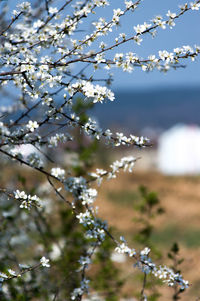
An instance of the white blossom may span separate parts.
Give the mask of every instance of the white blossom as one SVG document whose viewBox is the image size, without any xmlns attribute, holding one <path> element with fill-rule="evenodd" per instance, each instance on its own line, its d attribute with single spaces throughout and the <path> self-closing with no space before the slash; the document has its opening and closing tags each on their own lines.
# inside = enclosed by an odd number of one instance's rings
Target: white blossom
<svg viewBox="0 0 200 301">
<path fill-rule="evenodd" d="M 27 194 L 23 191 L 16 190 L 14 193 L 16 199 L 27 199 Z"/>
<path fill-rule="evenodd" d="M 50 267 L 49 260 L 48 258 L 47 260 L 47 258 L 43 256 L 40 260 L 40 264 L 44 267 Z"/>
<path fill-rule="evenodd" d="M 78 219 L 79 219 L 80 224 L 89 225 L 93 224 L 93 219 L 90 212 L 87 210 L 85 211 L 87 212 L 82 213 L 82 212 L 76 216 L 77 218 Z"/>
<path fill-rule="evenodd" d="M 16 190 L 14 193 L 15 200 L 16 199 L 21 201 L 21 203 L 19 207 L 22 209 L 24 208 L 30 210 L 32 206 L 39 207 L 41 207 L 41 201 L 38 196 L 34 195 L 33 196 L 29 195 L 28 195 L 23 191 Z"/>
<path fill-rule="evenodd" d="M 65 176 L 65 170 L 64 170 L 59 167 L 55 168 L 52 168 L 51 171 L 51 175 L 61 180 L 64 180 Z"/>
<path fill-rule="evenodd" d="M 30 119 L 27 125 L 27 128 L 32 132 L 36 131 L 34 130 L 37 129 L 39 127 L 39 123 L 38 125 L 37 121 L 32 121 Z"/>
<path fill-rule="evenodd" d="M 190 6 L 192 10 L 199 10 L 200 8 L 200 3 L 194 2 L 190 2 Z"/>
</svg>

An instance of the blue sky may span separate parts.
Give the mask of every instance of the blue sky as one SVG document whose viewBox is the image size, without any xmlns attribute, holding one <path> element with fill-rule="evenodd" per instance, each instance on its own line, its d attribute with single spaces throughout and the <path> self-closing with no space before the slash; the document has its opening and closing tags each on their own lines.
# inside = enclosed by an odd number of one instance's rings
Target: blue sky
<svg viewBox="0 0 200 301">
<path fill-rule="evenodd" d="M 127 51 L 132 51 L 143 57 L 145 57 L 150 54 L 157 54 L 159 50 L 166 50 L 170 51 L 177 47 L 185 45 L 200 45 L 200 11 L 193 11 L 187 13 L 176 21 L 176 26 L 172 29 L 167 28 L 166 30 L 159 29 L 156 39 L 146 36 L 140 46 L 139 46 L 132 42 L 128 43 L 122 50 Z M 165 74 L 155 71 L 148 73 L 143 72 L 140 70 L 136 70 L 130 74 L 120 71 L 115 72 L 115 80 L 113 85 L 116 89 L 139 88 L 153 88 L 159 86 L 163 86 L 165 87 L 169 85 L 177 86 L 188 85 L 200 85 L 200 56 L 195 63 L 189 60 L 185 60 L 187 68 L 175 70 L 177 71 L 172 70 Z M 186 2 L 187 1 L 175 0 L 144 0 L 140 6 L 134 14 L 131 13 L 122 20 L 122 26 L 120 31 L 126 33 L 131 36 L 134 32 L 133 27 L 135 25 L 144 23 L 144 21 L 149 21 L 157 15 L 165 15 L 169 9 L 172 12 L 177 12 L 178 6 Z M 123 1 L 119 0 L 111 1 L 113 9 L 114 6 L 123 7 Z M 105 12 L 105 18 L 109 17 L 109 11 L 108 8 Z"/>
<path fill-rule="evenodd" d="M 124 52 L 131 51 L 136 53 L 142 57 L 145 57 L 150 54 L 157 54 L 159 50 L 166 50 L 170 51 L 174 48 L 183 46 L 184 45 L 200 45 L 200 11 L 193 11 L 187 13 L 182 17 L 176 21 L 176 26 L 172 29 L 167 28 L 166 30 L 159 29 L 157 37 L 153 39 L 149 36 L 144 37 L 144 42 L 139 46 L 132 42 L 130 42 L 117 50 L 117 52 Z M 150 73 L 146 73 L 136 69 L 132 74 L 126 73 L 120 70 L 114 71 L 114 78 L 113 89 L 127 89 L 131 88 L 136 89 L 143 89 L 148 88 L 172 86 L 200 85 L 200 57 L 195 63 L 185 59 L 186 69 L 172 70 L 166 74 L 155 71 Z M 122 18 L 122 25 L 119 32 L 125 32 L 129 36 L 134 34 L 133 25 L 141 24 L 145 21 L 149 22 L 155 15 L 165 15 L 169 9 L 173 12 L 177 12 L 179 5 L 184 3 L 186 1 L 176 0 L 144 0 L 135 13 L 129 13 L 126 17 Z M 111 5 L 108 8 L 97 11 L 97 15 L 92 15 L 89 20 L 90 24 L 86 23 L 86 29 L 91 30 L 91 22 L 95 20 L 100 15 L 109 20 L 112 14 L 112 8 L 124 7 L 124 0 L 110 0 Z M 64 0 L 58 0 L 53 2 L 52 6 L 56 6 L 59 8 L 62 4 Z M 13 9 L 15 4 L 20 1 L 12 0 L 8 0 L 10 8 Z M 110 44 L 110 38 L 105 38 L 107 44 Z M 113 31 L 114 36 L 118 35 L 116 31 Z M 31 2 L 36 2 L 32 0 Z"/>
</svg>

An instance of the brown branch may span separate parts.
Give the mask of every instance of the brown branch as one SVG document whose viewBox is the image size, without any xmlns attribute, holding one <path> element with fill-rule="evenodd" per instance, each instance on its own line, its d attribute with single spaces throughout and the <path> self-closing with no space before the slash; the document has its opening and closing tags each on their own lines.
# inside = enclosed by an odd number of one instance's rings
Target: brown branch
<svg viewBox="0 0 200 301">
<path fill-rule="evenodd" d="M 44 24 L 39 27 L 37 31 L 37 33 L 49 23 L 55 16 L 63 10 L 64 10 L 66 6 L 72 2 L 74 0 L 70 0 L 68 1 L 59 9 L 57 13 L 55 13 L 48 17 Z M 47 10 L 48 12 L 47 0 L 46 3 Z"/>
<path fill-rule="evenodd" d="M 20 16 L 20 15 L 24 13 L 22 12 L 21 12 L 14 18 L 13 18 L 9 25 L 3 30 L 0 32 L 0 36 L 4 34 L 12 25 Z"/>
<path fill-rule="evenodd" d="M 52 175 L 48 172 L 41 168 L 40 168 L 33 166 L 32 166 L 27 162 L 20 158 L 9 153 L 4 150 L 0 149 L 0 152 L 9 157 L 15 160 L 16 160 L 22 164 L 26 165 L 27 166 L 40 172 L 48 177 L 50 177 L 60 182 L 61 183 L 62 183 L 61 180 L 60 180 L 54 176 Z"/>
</svg>

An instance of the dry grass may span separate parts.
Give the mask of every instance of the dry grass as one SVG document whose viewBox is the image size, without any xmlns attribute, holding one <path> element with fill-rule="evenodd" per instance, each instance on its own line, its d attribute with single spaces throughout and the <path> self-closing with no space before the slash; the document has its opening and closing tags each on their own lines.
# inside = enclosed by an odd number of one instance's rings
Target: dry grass
<svg viewBox="0 0 200 301">
<path fill-rule="evenodd" d="M 162 206 L 165 210 L 164 214 L 157 217 L 153 222 L 155 229 L 153 237 L 153 241 L 160 249 L 163 255 L 162 262 L 169 263 L 167 257 L 167 253 L 173 242 L 177 242 L 180 246 L 180 256 L 186 258 L 182 264 L 181 268 L 184 278 L 189 280 L 192 284 L 188 292 L 182 296 L 182 300 L 196 300 L 200 293 L 200 201 L 200 177 L 171 177 L 162 175 L 156 172 L 153 173 L 136 171 L 134 174 L 125 174 L 121 173 L 117 179 L 109 182 L 105 182 L 100 191 L 98 201 L 100 216 L 116 229 L 115 232 L 123 234 L 130 239 L 137 232 L 138 226 L 134 223 L 133 218 L 138 216 L 133 207 L 136 198 L 139 184 L 145 185 L 149 190 L 157 192 Z M 163 295 L 160 300 L 171 300 L 172 291 L 162 287 Z M 125 291 L 133 292 L 133 277 L 125 287 Z M 130 264 L 127 264 L 125 274 L 131 273 Z M 131 192 L 133 196 L 133 200 L 131 202 Z M 119 196 L 122 196 L 121 201 L 119 201 Z M 131 240 L 130 245 L 134 245 Z"/>
</svg>

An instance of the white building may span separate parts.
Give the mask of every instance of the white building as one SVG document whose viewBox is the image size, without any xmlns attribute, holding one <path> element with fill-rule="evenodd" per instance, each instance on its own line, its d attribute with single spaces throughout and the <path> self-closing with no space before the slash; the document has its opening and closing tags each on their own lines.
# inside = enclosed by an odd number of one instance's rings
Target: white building
<svg viewBox="0 0 200 301">
<path fill-rule="evenodd" d="M 165 174 L 177 175 L 190 174 L 200 174 L 200 127 L 194 125 L 188 126 L 189 125 L 178 124 L 173 127 L 162 134 L 159 139 L 158 144 L 158 169 Z"/>
</svg>

